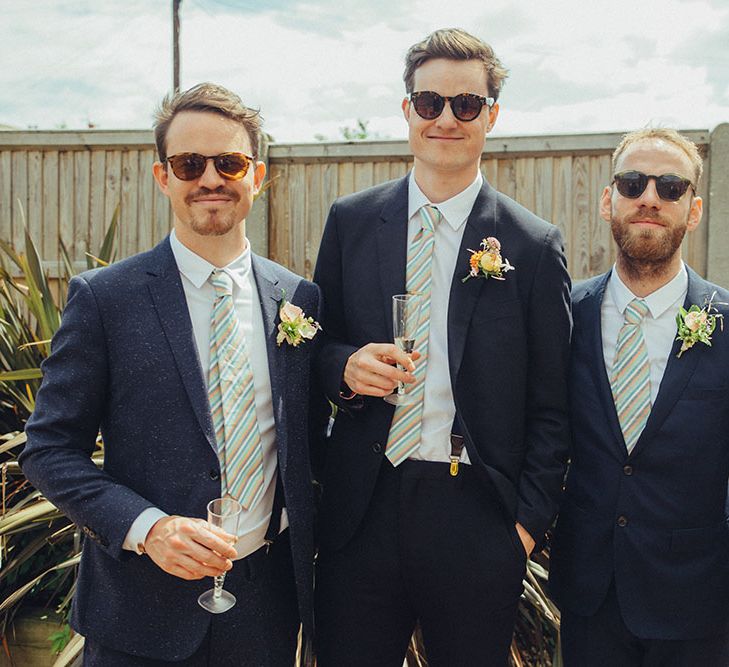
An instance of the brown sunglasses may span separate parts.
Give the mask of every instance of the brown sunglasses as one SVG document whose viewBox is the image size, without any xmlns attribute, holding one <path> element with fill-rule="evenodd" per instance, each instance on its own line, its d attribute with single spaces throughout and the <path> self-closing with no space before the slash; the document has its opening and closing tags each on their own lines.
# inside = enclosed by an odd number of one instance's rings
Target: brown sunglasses
<svg viewBox="0 0 729 667">
<path fill-rule="evenodd" d="M 195 180 L 201 177 L 205 171 L 208 160 L 213 160 L 214 167 L 219 175 L 228 180 L 239 180 L 245 177 L 250 165 L 254 158 L 241 152 L 227 152 L 212 156 L 207 156 L 197 153 L 186 152 L 167 157 L 166 162 L 170 165 L 175 176 L 179 179 L 185 181 Z"/>
</svg>

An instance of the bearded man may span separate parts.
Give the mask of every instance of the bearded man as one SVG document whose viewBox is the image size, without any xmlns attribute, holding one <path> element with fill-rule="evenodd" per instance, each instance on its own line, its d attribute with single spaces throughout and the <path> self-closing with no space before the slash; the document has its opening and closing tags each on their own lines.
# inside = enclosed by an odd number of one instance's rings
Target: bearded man
<svg viewBox="0 0 729 667">
<path fill-rule="evenodd" d="M 729 525 L 727 521 L 727 481 L 729 477 L 729 332 L 721 332 L 721 317 L 729 314 L 729 292 L 704 280 L 682 262 L 680 246 L 686 233 L 694 231 L 701 221 L 702 199 L 695 194 L 703 165 L 696 145 L 671 129 L 646 129 L 626 134 L 613 156 L 613 180 L 603 191 L 599 214 L 610 224 L 617 247 L 617 262 L 611 271 L 580 284 L 573 291 L 574 327 L 570 376 L 572 431 L 571 461 L 551 558 L 550 587 L 562 611 L 562 637 L 565 667 L 608 667 L 729 665 Z"/>
</svg>

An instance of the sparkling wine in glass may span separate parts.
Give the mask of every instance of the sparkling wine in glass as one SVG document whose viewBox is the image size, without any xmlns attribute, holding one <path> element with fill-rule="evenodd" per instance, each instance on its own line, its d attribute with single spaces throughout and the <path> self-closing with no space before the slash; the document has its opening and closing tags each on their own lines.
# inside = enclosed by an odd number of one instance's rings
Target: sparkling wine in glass
<svg viewBox="0 0 729 667">
<path fill-rule="evenodd" d="M 230 534 L 237 536 L 239 519 L 243 509 L 240 503 L 231 497 L 213 499 L 207 504 L 208 523 L 222 529 Z M 237 603 L 234 595 L 223 589 L 225 573 L 214 577 L 214 587 L 199 596 L 198 601 L 203 608 L 212 613 L 222 613 L 233 607 Z"/>
<path fill-rule="evenodd" d="M 393 332 L 395 345 L 409 356 L 414 350 L 416 334 L 419 323 L 422 300 L 421 294 L 401 294 L 392 296 L 393 318 Z M 405 383 L 399 382 L 396 391 L 383 398 L 386 402 L 396 405 L 412 404 L 416 400 L 407 390 Z M 399 370 L 406 370 L 405 368 L 398 364 Z"/>
</svg>

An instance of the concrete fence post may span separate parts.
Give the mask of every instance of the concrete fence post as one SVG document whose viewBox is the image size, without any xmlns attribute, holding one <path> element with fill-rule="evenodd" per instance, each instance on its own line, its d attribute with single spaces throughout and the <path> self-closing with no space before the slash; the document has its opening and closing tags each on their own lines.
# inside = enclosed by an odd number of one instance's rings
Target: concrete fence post
<svg viewBox="0 0 729 667">
<path fill-rule="evenodd" d="M 711 134 L 710 142 L 709 189 L 709 216 L 707 270 L 707 279 L 729 289 L 729 123 L 722 123 L 715 128 Z"/>
</svg>

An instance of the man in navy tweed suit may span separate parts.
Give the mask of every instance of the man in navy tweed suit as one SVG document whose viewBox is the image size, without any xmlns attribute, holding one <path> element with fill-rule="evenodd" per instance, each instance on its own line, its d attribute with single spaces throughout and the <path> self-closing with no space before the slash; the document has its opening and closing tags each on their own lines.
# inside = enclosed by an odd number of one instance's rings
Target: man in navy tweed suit
<svg viewBox="0 0 729 667">
<path fill-rule="evenodd" d="M 35 410 L 27 426 L 28 443 L 20 459 L 26 476 L 81 528 L 86 536 L 72 613 L 72 626 L 86 638 L 84 665 L 257 665 L 293 665 L 299 624 L 312 634 L 313 505 L 308 451 L 309 434 L 326 414 L 326 405 L 309 419 L 309 366 L 316 340 L 306 340 L 313 332 L 301 324 L 305 337 L 277 341 L 282 307 L 288 302 L 284 315 L 319 317 L 319 289 L 270 261 L 252 254 L 245 232 L 245 219 L 265 176 L 265 165 L 257 160 L 260 117 L 231 92 L 214 84 L 202 84 L 164 100 L 157 114 L 155 131 L 159 160 L 154 166 L 155 179 L 172 204 L 175 230 L 153 250 L 72 279 L 62 324 L 54 339 Z M 231 380 L 252 398 L 245 406 L 256 492 L 243 511 L 237 537 L 211 527 L 204 521 L 208 501 L 229 492 L 229 423 L 222 432 L 210 410 L 208 370 L 217 351 L 210 321 L 222 298 L 227 297 L 249 368 Z M 213 585 L 210 577 L 227 571 L 225 587 L 237 596 L 237 605 L 216 617 L 197 605 L 198 596 Z M 104 469 L 98 470 L 90 458 L 99 428 L 104 439 Z M 228 286 L 222 297 L 214 278 Z"/>
</svg>

